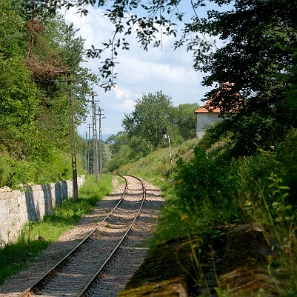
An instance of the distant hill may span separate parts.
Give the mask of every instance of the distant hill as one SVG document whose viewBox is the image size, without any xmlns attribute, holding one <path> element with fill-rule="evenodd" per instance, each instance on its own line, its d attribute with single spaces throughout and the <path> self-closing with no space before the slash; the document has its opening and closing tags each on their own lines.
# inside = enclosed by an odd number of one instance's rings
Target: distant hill
<svg viewBox="0 0 297 297">
<path fill-rule="evenodd" d="M 103 134 L 102 136 L 102 140 L 105 141 L 107 141 L 105 140 L 113 134 Z"/>
</svg>

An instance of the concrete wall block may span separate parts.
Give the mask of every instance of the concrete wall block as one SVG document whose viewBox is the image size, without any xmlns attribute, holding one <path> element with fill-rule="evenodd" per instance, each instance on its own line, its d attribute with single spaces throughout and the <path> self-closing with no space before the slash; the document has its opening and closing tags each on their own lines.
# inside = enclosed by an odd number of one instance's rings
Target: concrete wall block
<svg viewBox="0 0 297 297">
<path fill-rule="evenodd" d="M 62 202 L 63 192 L 63 182 L 59 182 L 55 183 L 55 196 L 54 194 L 55 200 L 54 198 L 55 203 L 55 207 L 59 206 Z"/>
<path fill-rule="evenodd" d="M 66 197 L 69 198 L 69 194 L 72 189 L 72 186 L 70 187 L 68 187 L 68 185 L 67 181 L 63 181 L 61 182 L 62 184 L 62 197 Z M 71 184 L 72 185 L 72 181 Z"/>
<path fill-rule="evenodd" d="M 41 193 L 42 191 L 42 185 L 33 185 L 30 187 L 34 193 L 35 191 L 36 193 L 40 191 Z"/>
<path fill-rule="evenodd" d="M 16 214 L 18 213 L 18 199 L 16 198 L 12 199 L 9 200 L 10 203 L 11 213 Z"/>
<path fill-rule="evenodd" d="M 2 232 L 0 232 L 0 245 L 1 247 L 4 242 L 3 239 Z M 3 222 L 0 221 L 0 230 L 3 230 Z"/>
<path fill-rule="evenodd" d="M 15 190 L 11 192 L 12 194 L 13 195 L 9 197 L 9 199 L 13 198 L 17 199 L 20 195 L 21 196 L 24 191 L 16 190 Z"/>
<path fill-rule="evenodd" d="M 10 242 L 15 242 L 17 241 L 19 237 L 19 233 L 17 229 L 16 231 L 16 228 L 12 228 L 10 231 L 9 235 L 8 236 Z"/>
<path fill-rule="evenodd" d="M 17 240 L 21 232 L 24 225 L 25 224 L 31 221 L 38 221 L 42 220 L 45 214 L 50 214 L 53 212 L 53 208 L 60 205 L 64 199 L 67 199 L 73 197 L 73 186 L 72 181 L 60 181 L 60 182 L 42 185 L 27 186 L 22 191 L 18 190 L 4 192 L 0 192 L 0 246 L 6 243 Z M 84 176 L 78 178 L 78 187 L 82 186 L 85 180 Z"/>
<path fill-rule="evenodd" d="M 22 195 L 18 197 L 19 213 L 19 215 L 20 217 L 27 216 L 27 207 L 25 194 L 23 193 Z"/>
<path fill-rule="evenodd" d="M 54 184 L 45 184 L 47 185 L 43 185 L 44 198 L 43 201 L 44 214 L 43 215 L 47 214 L 51 214 L 53 211 L 53 205 L 54 193 L 53 188 L 54 190 Z"/>
<path fill-rule="evenodd" d="M 71 181 L 66 181 L 66 185 L 65 186 L 67 190 L 68 196 L 68 198 L 72 198 L 73 196 L 73 182 Z"/>
<path fill-rule="evenodd" d="M 2 246 L 7 243 L 9 242 L 8 238 L 6 233 L 2 232 L 0 235 L 1 241 L 0 242 L 1 246 Z"/>
<path fill-rule="evenodd" d="M 11 197 L 11 195 L 12 191 L 8 191 L 6 192 L 0 192 L 0 201 L 10 199 Z"/>
<path fill-rule="evenodd" d="M 50 193 L 51 199 L 51 207 L 49 204 L 49 209 L 51 209 L 51 211 L 52 211 L 56 204 L 55 202 L 56 198 L 55 193 L 55 185 L 54 183 L 49 185 L 51 185 L 51 195 Z"/>
<path fill-rule="evenodd" d="M 84 175 L 79 177 L 78 178 L 78 187 L 81 187 L 85 182 L 85 176 Z"/>
<path fill-rule="evenodd" d="M 0 217 L 2 217 L 6 214 L 8 206 L 8 201 L 7 199 L 5 200 L 0 200 Z"/>
</svg>

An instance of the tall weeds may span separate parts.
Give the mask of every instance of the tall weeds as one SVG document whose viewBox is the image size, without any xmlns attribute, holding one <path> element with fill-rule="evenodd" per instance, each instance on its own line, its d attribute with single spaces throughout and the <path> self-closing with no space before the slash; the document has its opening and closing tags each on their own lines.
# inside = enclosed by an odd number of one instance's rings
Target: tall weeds
<svg viewBox="0 0 297 297">
<path fill-rule="evenodd" d="M 270 182 L 267 189 L 266 189 L 258 183 L 254 186 L 258 188 L 258 200 L 251 199 L 247 195 L 245 202 L 244 207 L 248 216 L 251 220 L 259 225 L 266 235 L 267 241 L 274 255 L 268 258 L 268 270 L 278 290 L 280 296 L 297 296 L 297 261 L 296 212 L 295 207 L 288 202 L 290 188 L 282 184 L 282 179 L 273 174 L 268 179 Z"/>
<path fill-rule="evenodd" d="M 217 230 L 222 227 L 227 228 L 238 224 L 257 223 L 264 230 L 273 252 L 274 256 L 267 259 L 269 263 L 267 270 L 275 282 L 280 296 L 297 296 L 297 243 L 296 232 L 297 188 L 296 184 L 297 176 L 296 166 L 297 154 L 296 149 L 297 133 L 294 129 L 287 136 L 285 141 L 281 143 L 275 143 L 269 152 L 260 149 L 250 156 L 233 157 L 233 145 L 228 138 L 215 142 L 209 142 L 204 139 L 200 142 L 191 142 L 191 147 L 184 145 L 183 149 L 174 148 L 174 162 L 170 164 L 165 162 L 165 151 L 156 152 L 148 156 L 149 160 L 144 159 L 125 167 L 125 171 L 147 178 L 161 188 L 164 196 L 165 202 L 158 220 L 158 224 L 155 234 L 150 241 L 151 251 L 159 243 L 174 237 L 186 237 L 194 233 Z M 221 296 L 228 296 L 228 292 L 221 292 Z M 259 296 L 263 293 L 259 292 Z"/>
</svg>

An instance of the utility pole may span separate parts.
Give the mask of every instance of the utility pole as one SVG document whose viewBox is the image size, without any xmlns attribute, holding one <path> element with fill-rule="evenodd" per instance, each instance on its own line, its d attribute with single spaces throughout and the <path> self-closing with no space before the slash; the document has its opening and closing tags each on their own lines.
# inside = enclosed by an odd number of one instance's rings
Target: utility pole
<svg viewBox="0 0 297 297">
<path fill-rule="evenodd" d="M 96 117 L 96 103 L 94 98 L 94 94 L 92 94 L 92 99 L 93 117 L 93 133 L 94 151 L 93 169 L 93 174 L 94 172 L 96 178 L 96 182 L 97 184 L 99 180 L 98 173 L 98 150 L 97 135 L 97 131 L 96 126 L 97 128 Z"/>
<path fill-rule="evenodd" d="M 103 152 L 102 139 L 102 125 L 101 120 L 102 122 L 102 116 L 105 114 L 102 114 L 102 111 L 105 109 L 101 109 L 100 105 L 98 109 L 99 121 L 99 168 L 100 176 L 101 178 L 103 173 L 102 166 L 102 156 Z M 104 116 L 103 118 L 105 118 Z"/>
<path fill-rule="evenodd" d="M 173 161 L 171 151 L 170 138 L 169 134 L 168 136 L 167 134 L 168 140 L 169 151 L 170 163 L 174 162 Z"/>
<path fill-rule="evenodd" d="M 90 140 L 91 128 L 91 124 L 88 124 L 88 132 L 87 147 L 87 171 L 89 175 L 90 173 Z"/>
<path fill-rule="evenodd" d="M 75 133 L 74 124 L 74 114 L 72 98 L 72 92 L 71 81 L 70 72 L 68 72 L 68 77 L 67 81 L 68 89 L 69 109 L 70 130 L 70 141 L 72 152 L 72 165 L 73 185 L 73 198 L 74 200 L 78 200 L 78 191 L 77 176 L 76 155 Z"/>
<path fill-rule="evenodd" d="M 85 158 L 86 162 L 85 169 L 87 172 L 88 174 L 88 132 L 86 132 L 86 139 L 85 137 L 86 141 L 86 149 L 85 156 L 86 160 Z"/>
</svg>

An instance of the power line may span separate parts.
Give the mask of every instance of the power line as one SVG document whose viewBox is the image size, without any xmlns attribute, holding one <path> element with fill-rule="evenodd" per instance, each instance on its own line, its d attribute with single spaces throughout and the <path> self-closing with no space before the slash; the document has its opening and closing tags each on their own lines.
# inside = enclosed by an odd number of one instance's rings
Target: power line
<svg viewBox="0 0 297 297">
<path fill-rule="evenodd" d="M 102 167 L 102 157 L 103 153 L 102 138 L 102 119 L 103 119 L 107 117 L 101 117 L 105 115 L 101 112 L 105 110 L 103 109 L 101 109 L 100 105 L 98 109 L 99 121 L 99 168 L 100 176 L 102 177 L 103 172 Z"/>
</svg>

